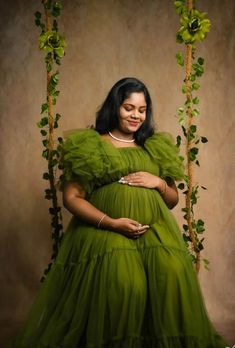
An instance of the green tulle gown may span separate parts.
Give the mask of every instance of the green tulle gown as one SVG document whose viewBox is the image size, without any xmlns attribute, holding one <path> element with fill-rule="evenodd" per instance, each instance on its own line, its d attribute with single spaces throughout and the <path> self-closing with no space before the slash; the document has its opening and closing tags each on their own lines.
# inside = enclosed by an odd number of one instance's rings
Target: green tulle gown
<svg viewBox="0 0 235 348">
<path fill-rule="evenodd" d="M 182 165 L 176 147 L 168 134 L 158 133 L 149 138 L 143 147 L 130 148 L 116 148 L 92 129 L 77 131 L 70 135 L 63 146 L 64 180 L 77 180 L 85 189 L 88 195 L 88 200 L 101 211 L 114 218 L 127 217 L 149 225 L 149 229 L 140 239 L 131 239 L 109 230 L 98 229 L 73 217 L 70 222 L 57 259 L 36 298 L 25 326 L 11 347 L 18 348 L 175 348 L 225 348 L 226 344 L 213 327 L 208 317 L 192 262 L 186 248 L 179 228 L 171 212 L 167 207 L 157 190 L 125 185 L 118 182 L 121 177 L 131 172 L 146 171 L 162 177 L 171 177 L 179 181 L 183 176 Z"/>
</svg>

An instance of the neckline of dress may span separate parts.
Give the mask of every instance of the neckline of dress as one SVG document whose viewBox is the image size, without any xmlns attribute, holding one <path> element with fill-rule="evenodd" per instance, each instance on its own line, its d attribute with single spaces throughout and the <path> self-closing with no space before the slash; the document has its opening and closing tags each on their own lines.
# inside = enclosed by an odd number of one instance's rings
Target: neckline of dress
<svg viewBox="0 0 235 348">
<path fill-rule="evenodd" d="M 112 144 L 112 142 L 107 139 L 103 138 L 97 131 L 95 131 L 99 136 L 101 140 L 102 141 L 106 144 L 107 144 L 114 148 L 115 149 L 119 150 L 120 149 L 136 149 L 134 150 L 139 149 L 137 150 L 142 149 L 142 147 L 138 145 L 139 146 L 130 146 L 118 147 Z"/>
</svg>

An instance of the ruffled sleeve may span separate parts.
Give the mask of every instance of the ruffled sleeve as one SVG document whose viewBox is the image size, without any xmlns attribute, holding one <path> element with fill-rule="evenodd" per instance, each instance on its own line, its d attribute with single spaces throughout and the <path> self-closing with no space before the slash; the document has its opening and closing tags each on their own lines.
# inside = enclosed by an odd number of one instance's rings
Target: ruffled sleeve
<svg viewBox="0 0 235 348">
<path fill-rule="evenodd" d="M 183 162 L 183 158 L 179 154 L 179 149 L 174 143 L 173 137 L 170 133 L 163 132 L 159 133 L 156 133 L 151 137 L 146 140 L 144 146 L 145 149 L 149 154 L 158 164 L 160 168 L 160 176 L 163 178 L 170 177 L 176 180 L 181 180 L 185 178 Z"/>
<path fill-rule="evenodd" d="M 60 162 L 63 169 L 63 173 L 60 186 L 63 187 L 64 183 L 71 180 L 76 181 L 83 187 L 88 194 L 90 194 L 93 188 L 99 181 L 103 174 L 107 171 L 108 163 L 106 154 L 102 150 L 102 146 L 100 136 L 97 132 L 92 129 L 80 129 L 75 131 L 66 138 L 65 142 L 60 146 L 61 158 Z"/>
</svg>

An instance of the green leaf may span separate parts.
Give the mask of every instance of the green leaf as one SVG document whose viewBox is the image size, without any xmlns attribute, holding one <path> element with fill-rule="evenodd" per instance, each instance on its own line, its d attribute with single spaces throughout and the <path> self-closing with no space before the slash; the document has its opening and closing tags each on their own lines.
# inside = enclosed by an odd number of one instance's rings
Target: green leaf
<svg viewBox="0 0 235 348">
<path fill-rule="evenodd" d="M 56 113 L 55 120 L 58 121 L 61 117 L 62 116 L 58 113 Z"/>
<path fill-rule="evenodd" d="M 41 119 L 37 124 L 38 128 L 42 128 L 48 124 L 48 117 L 45 117 L 41 118 Z"/>
<path fill-rule="evenodd" d="M 204 63 L 204 58 L 200 57 L 198 59 L 198 64 L 203 65 Z"/>
<path fill-rule="evenodd" d="M 179 134 L 176 139 L 177 143 L 176 145 L 179 147 L 181 143 L 181 137 Z"/>
<path fill-rule="evenodd" d="M 51 80 L 55 85 L 58 84 L 59 80 L 58 76 L 59 74 L 58 70 L 56 73 L 51 76 Z"/>
<path fill-rule="evenodd" d="M 209 265 L 210 261 L 207 259 L 203 259 L 204 264 Z"/>
<path fill-rule="evenodd" d="M 41 21 L 39 19 L 35 19 L 35 24 L 36 26 L 40 26 L 41 25 Z"/>
<path fill-rule="evenodd" d="M 35 17 L 35 18 L 40 19 L 42 15 L 39 11 L 37 11 L 34 13 Z"/>
<path fill-rule="evenodd" d="M 63 142 L 63 138 L 62 137 L 58 137 L 58 141 L 61 145 Z"/>
<path fill-rule="evenodd" d="M 48 111 L 48 103 L 45 103 L 41 105 L 41 114 L 47 111 Z"/>
<path fill-rule="evenodd" d="M 195 137 L 195 135 L 191 132 L 189 132 L 187 136 L 188 141 L 190 141 L 194 139 Z"/>
<path fill-rule="evenodd" d="M 45 8 L 47 9 L 51 9 L 52 4 L 52 0 L 48 0 L 44 2 L 43 3 Z"/>
<path fill-rule="evenodd" d="M 190 74 L 189 80 L 192 82 L 194 82 L 196 79 L 196 75 L 194 74 Z"/>
<path fill-rule="evenodd" d="M 43 150 L 42 155 L 42 157 L 46 158 L 47 160 L 49 156 L 49 152 L 47 148 L 46 150 Z"/>
<path fill-rule="evenodd" d="M 177 110 L 177 115 L 180 116 L 184 113 L 184 108 L 183 107 L 179 107 Z"/>
<path fill-rule="evenodd" d="M 190 127 L 190 131 L 193 133 L 195 133 L 197 129 L 197 126 L 195 125 L 191 125 Z"/>
<path fill-rule="evenodd" d="M 52 150 L 52 156 L 60 157 L 59 156 L 59 152 L 56 150 Z"/>
<path fill-rule="evenodd" d="M 58 1 L 56 1 L 53 5 L 52 11 L 51 12 L 54 17 L 58 17 L 60 14 L 62 8 L 62 4 Z"/>
<path fill-rule="evenodd" d="M 40 132 L 42 136 L 46 136 L 47 135 L 47 131 L 43 130 L 40 131 Z"/>
<path fill-rule="evenodd" d="M 199 149 L 195 147 L 194 147 L 190 149 L 189 154 L 189 158 L 192 162 L 193 161 L 196 159 L 196 155 L 198 154 Z"/>
<path fill-rule="evenodd" d="M 187 136 L 187 132 L 185 127 L 183 125 L 182 127 L 183 133 L 186 138 Z"/>
<path fill-rule="evenodd" d="M 204 72 L 204 68 L 200 66 L 200 67 L 197 68 L 196 73 L 195 71 L 196 76 L 201 77 L 202 76 Z"/>
<path fill-rule="evenodd" d="M 181 126 L 181 127 L 185 126 L 186 122 L 186 115 L 182 115 L 179 119 L 179 121 L 178 121 Z"/>
<path fill-rule="evenodd" d="M 204 143 L 208 142 L 208 139 L 207 138 L 202 136 L 201 138 L 201 142 Z"/>
<path fill-rule="evenodd" d="M 205 248 L 204 247 L 202 243 L 200 241 L 197 246 L 198 250 L 201 251 Z"/>
<path fill-rule="evenodd" d="M 199 99 L 200 98 L 196 97 L 194 98 L 193 98 L 192 102 L 193 100 L 193 104 L 199 104 Z"/>
<path fill-rule="evenodd" d="M 179 43 L 183 43 L 183 40 L 181 35 L 179 35 L 181 34 L 177 32 L 176 37 L 176 42 Z"/>
<path fill-rule="evenodd" d="M 199 84 L 195 82 L 192 84 L 192 90 L 198 90 L 200 88 L 200 84 Z"/>
<path fill-rule="evenodd" d="M 43 172 L 43 179 L 45 180 L 49 180 L 50 176 L 49 173 L 45 172 L 44 174 Z"/>
<path fill-rule="evenodd" d="M 193 109 L 192 112 L 192 116 L 198 116 L 200 113 L 198 109 Z"/>
<path fill-rule="evenodd" d="M 192 100 L 190 99 L 188 100 L 186 100 L 185 103 L 184 103 L 187 108 L 191 108 L 192 106 Z"/>
<path fill-rule="evenodd" d="M 183 84 L 182 87 L 182 93 L 185 93 L 183 94 L 187 93 L 187 88 L 185 84 Z"/>
<path fill-rule="evenodd" d="M 204 221 L 202 219 L 198 219 L 197 223 L 202 226 L 204 225 Z"/>
<path fill-rule="evenodd" d="M 42 142 L 43 146 L 46 147 L 48 146 L 48 140 L 46 139 L 45 138 Z"/>
<path fill-rule="evenodd" d="M 194 147 L 190 149 L 190 153 L 191 152 L 195 154 L 197 154 L 199 150 L 198 148 Z"/>
<path fill-rule="evenodd" d="M 176 55 L 176 59 L 178 64 L 183 67 L 184 65 L 184 58 L 182 53 L 180 52 L 179 51 Z"/>
<path fill-rule="evenodd" d="M 200 77 L 204 73 L 204 69 L 203 66 L 202 66 L 197 63 L 196 63 L 192 65 L 193 70 L 194 69 L 196 76 Z"/>
<path fill-rule="evenodd" d="M 183 227 L 184 231 L 188 231 L 189 227 L 187 226 L 189 225 L 183 224 Z"/>
<path fill-rule="evenodd" d="M 55 97 L 59 96 L 60 92 L 61 91 L 56 90 L 58 91 L 54 91 L 53 94 L 54 98 Z"/>
<path fill-rule="evenodd" d="M 49 163 L 50 167 L 53 167 L 57 165 L 58 164 L 58 160 L 57 159 L 53 159 L 50 163 L 50 165 Z"/>
<path fill-rule="evenodd" d="M 52 69 L 52 64 L 51 63 L 47 63 L 46 66 L 47 71 L 50 72 Z"/>
</svg>

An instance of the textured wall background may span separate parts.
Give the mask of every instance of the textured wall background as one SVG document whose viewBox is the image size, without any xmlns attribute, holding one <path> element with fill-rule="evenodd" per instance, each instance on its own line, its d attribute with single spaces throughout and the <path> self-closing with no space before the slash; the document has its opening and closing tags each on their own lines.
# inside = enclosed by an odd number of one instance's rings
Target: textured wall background
<svg viewBox="0 0 235 348">
<path fill-rule="evenodd" d="M 0 148 L 1 154 L 1 235 L 1 254 L 0 297 L 2 301 L 0 314 L 1 346 L 13 335 L 26 316 L 38 288 L 41 275 L 50 258 L 51 250 L 49 219 L 47 212 L 48 206 L 42 195 L 46 184 L 41 178 L 46 163 L 41 157 L 41 145 L 39 132 L 35 125 L 39 118 L 40 105 L 44 101 L 46 81 L 42 54 L 38 50 L 37 41 L 38 31 L 34 24 L 33 13 L 41 8 L 41 1 L 9 0 L 0 4 L 1 76 L 0 102 L 1 126 Z M 135 76 L 146 82 L 152 96 L 156 122 L 160 130 L 168 130 L 175 136 L 179 130 L 175 116 L 176 109 L 183 101 L 180 90 L 183 72 L 176 64 L 174 54 L 183 47 L 175 43 L 175 33 L 178 26 L 178 17 L 174 11 L 173 1 L 147 0 L 72 0 L 66 1 L 60 23 L 61 32 L 66 36 L 68 44 L 65 57 L 62 62 L 60 81 L 61 94 L 57 108 L 62 115 L 61 130 L 82 127 L 92 123 L 97 108 L 114 82 L 125 76 Z M 206 250 L 202 256 L 209 258 L 211 263 L 210 272 L 201 269 L 200 280 L 209 314 L 218 328 L 235 344 L 233 329 L 235 304 L 233 295 L 235 286 L 234 271 L 234 228 L 235 216 L 234 199 L 235 193 L 234 170 L 234 131 L 235 29 L 235 2 L 231 0 L 198 0 L 198 8 L 208 12 L 213 25 L 207 40 L 199 45 L 198 53 L 206 58 L 206 74 L 201 78 L 202 88 L 199 94 L 201 98 L 201 115 L 197 123 L 202 135 L 208 136 L 209 142 L 200 152 L 201 169 L 197 170 L 196 181 L 209 188 L 199 196 L 198 216 L 206 220 Z M 173 210 L 181 224 L 180 206 L 184 203 L 182 198 L 180 204 Z M 69 214 L 65 212 L 65 220 L 69 220 Z"/>
</svg>

